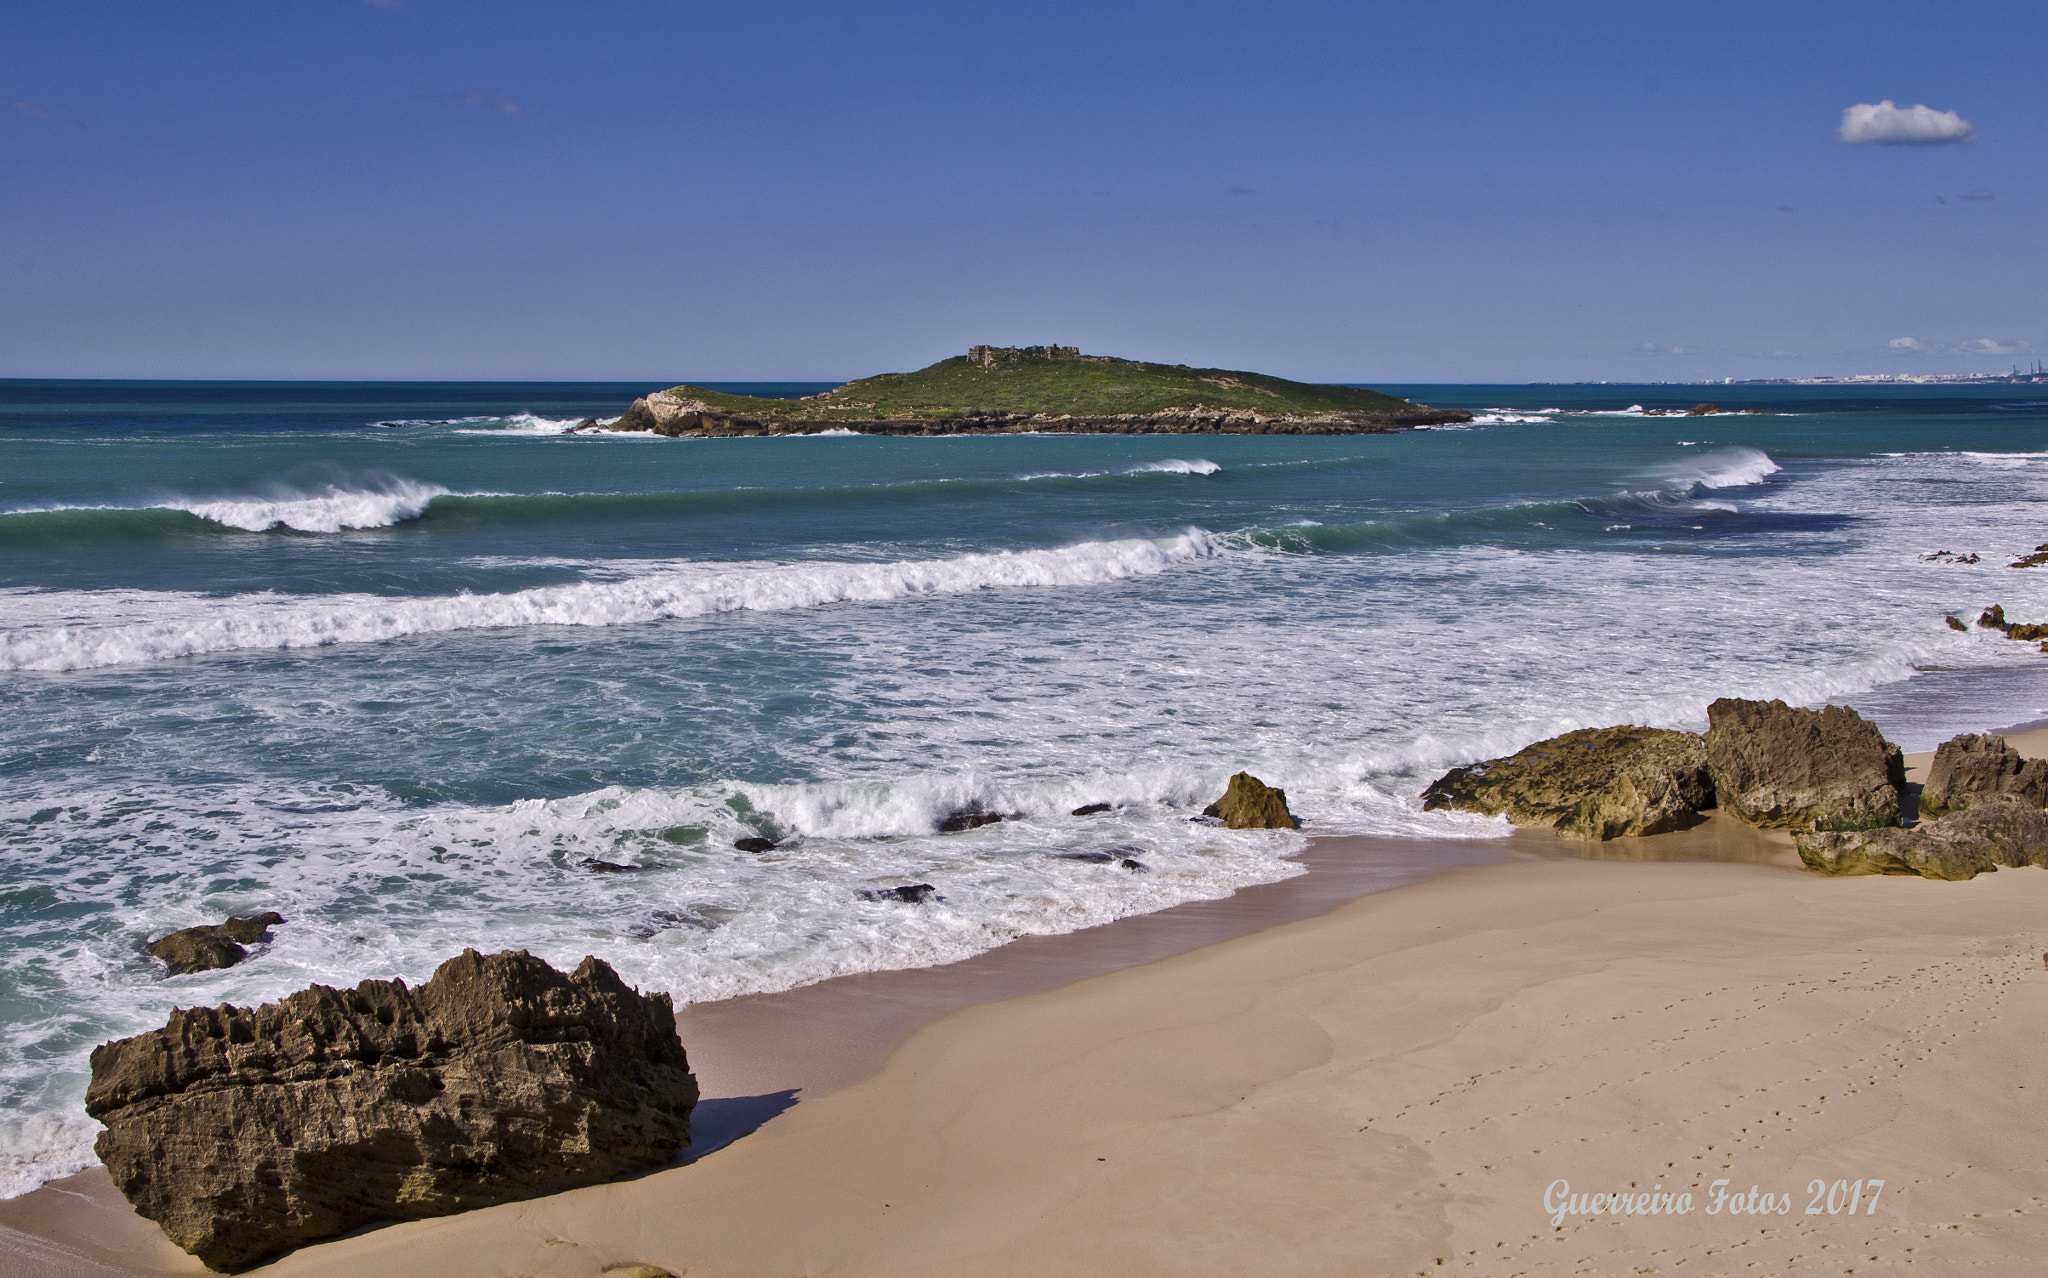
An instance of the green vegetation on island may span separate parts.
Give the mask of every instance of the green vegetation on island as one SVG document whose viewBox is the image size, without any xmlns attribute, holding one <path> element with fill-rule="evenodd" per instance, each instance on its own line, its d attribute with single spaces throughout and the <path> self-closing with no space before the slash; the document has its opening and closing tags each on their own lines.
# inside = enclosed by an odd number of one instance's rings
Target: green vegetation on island
<svg viewBox="0 0 2048 1278">
<path fill-rule="evenodd" d="M 915 372 L 882 374 L 855 380 L 824 394 L 797 400 L 755 399 L 684 384 L 637 400 L 615 424 L 586 423 L 578 429 L 649 431 L 670 435 L 780 434 L 850 427 L 870 433 L 913 434 L 1055 431 L 1131 433 L 1368 433 L 1470 419 L 1461 410 L 1436 410 L 1379 392 L 1346 386 L 1301 383 L 1257 373 L 1081 355 L 1074 347 L 974 348 L 965 356 L 946 359 Z"/>
</svg>

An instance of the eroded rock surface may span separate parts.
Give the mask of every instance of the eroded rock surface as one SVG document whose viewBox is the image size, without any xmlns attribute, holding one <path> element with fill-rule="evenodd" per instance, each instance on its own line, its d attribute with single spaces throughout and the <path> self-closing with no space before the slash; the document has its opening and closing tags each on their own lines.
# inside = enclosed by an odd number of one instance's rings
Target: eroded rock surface
<svg viewBox="0 0 2048 1278">
<path fill-rule="evenodd" d="M 370 1222 L 435 1216 L 567 1190 L 668 1163 L 685 1147 L 697 1092 L 666 995 L 642 996 L 594 957 L 567 976 L 522 951 L 486 956 L 468 949 L 415 990 L 398 981 L 364 981 L 351 991 L 315 985 L 272 1005 L 174 1010 L 165 1028 L 101 1046 L 92 1053 L 86 1112 L 107 1125 L 95 1148 L 126 1198 L 179 1245 L 216 1270 L 240 1270 L 284 1250 Z"/>
<path fill-rule="evenodd" d="M 1227 828 L 1298 829 L 1299 823 L 1288 808 L 1284 790 L 1269 786 L 1244 771 L 1231 776 L 1224 796 L 1205 808 L 1203 815 L 1220 819 Z"/>
<path fill-rule="evenodd" d="M 1994 796 L 2013 795 L 2037 807 L 2048 806 L 2048 761 L 2026 759 L 2000 736 L 1962 734 L 1938 746 L 1919 800 L 1919 815 L 1924 819 L 1960 810 Z"/>
<path fill-rule="evenodd" d="M 2048 810 L 2008 794 L 1983 798 L 1966 809 L 1909 829 L 1887 828 L 1850 833 L 1801 833 L 1794 836 L 1802 861 L 1813 870 L 1836 875 L 1885 874 L 1917 874 L 1931 879 L 1962 880 L 1999 867 L 2048 866 Z"/>
<path fill-rule="evenodd" d="M 1697 823 L 1700 811 L 1715 804 L 1705 741 L 1696 734 L 1641 727 L 1626 726 L 1575 731 L 1531 745 L 1515 755 L 1451 770 L 1423 793 L 1425 811 L 1448 807 L 1490 815 L 1504 815 L 1516 825 L 1551 827 L 1567 837 L 1592 840 L 1675 831 Z"/>
<path fill-rule="evenodd" d="M 1905 763 L 1900 748 L 1884 739 L 1877 728 L 1846 707 L 1828 706 L 1818 711 L 1795 708 L 1777 700 L 1765 702 L 1723 698 L 1710 704 L 1706 748 L 1717 802 L 1723 810 L 1750 824 L 1772 828 L 1849 831 L 1899 825 Z"/>
</svg>

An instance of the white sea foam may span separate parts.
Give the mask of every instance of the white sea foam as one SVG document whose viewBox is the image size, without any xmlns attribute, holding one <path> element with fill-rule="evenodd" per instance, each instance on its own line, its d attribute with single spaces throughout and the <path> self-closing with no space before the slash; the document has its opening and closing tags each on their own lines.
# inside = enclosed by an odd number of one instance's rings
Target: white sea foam
<svg viewBox="0 0 2048 1278">
<path fill-rule="evenodd" d="M 525 434 L 538 435 L 561 435 L 576 425 L 582 419 L 552 419 L 529 413 L 520 413 L 498 418 L 464 419 L 455 433 L 468 434 L 507 435 Z M 480 425 L 487 422 L 498 424 L 490 426 Z M 601 421 L 615 421 L 615 419 L 601 419 Z"/>
<path fill-rule="evenodd" d="M 8 592 L 14 616 L 103 617 L 107 620 L 21 626 L 0 631 L 0 670 L 74 670 L 242 649 L 298 648 L 384 640 L 421 633 L 522 626 L 615 626 L 736 611 L 786 610 L 846 602 L 873 602 L 993 588 L 1091 585 L 1163 571 L 1176 564 L 1218 553 L 1218 544 L 1206 534 L 1193 531 L 1171 539 L 1092 542 L 1051 550 L 974 554 L 951 559 L 871 564 L 835 562 L 708 566 L 611 582 L 588 582 L 499 594 L 393 598 L 354 594 L 291 597 L 267 592 L 221 599 L 171 592 Z"/>
<path fill-rule="evenodd" d="M 1162 472 L 1179 474 L 1208 475 L 1217 473 L 1221 468 L 1217 463 L 1204 459 L 1180 459 L 1171 458 L 1143 463 L 1129 468 L 1122 473 L 1134 474 Z"/>
<path fill-rule="evenodd" d="M 1653 477 L 1675 487 L 1698 486 L 1709 490 L 1758 485 L 1783 468 L 1761 450 L 1746 446 L 1734 446 L 1702 454 L 1660 467 Z"/>
<path fill-rule="evenodd" d="M 258 532 L 282 527 L 304 532 L 333 532 L 383 527 L 421 516 L 435 497 L 450 495 L 449 488 L 398 477 L 357 487 L 327 486 L 307 492 L 282 487 L 265 496 L 204 500 L 172 499 L 159 503 L 225 526 Z"/>
<path fill-rule="evenodd" d="M 334 532 L 382 527 L 420 517 L 436 497 L 455 495 L 444 486 L 393 476 L 372 476 L 345 484 L 271 485 L 264 494 L 198 498 L 172 495 L 133 504 L 47 505 L 3 511 L 0 515 L 46 514 L 66 511 L 181 510 L 212 523 L 256 533 L 282 527 L 303 532 Z"/>
</svg>

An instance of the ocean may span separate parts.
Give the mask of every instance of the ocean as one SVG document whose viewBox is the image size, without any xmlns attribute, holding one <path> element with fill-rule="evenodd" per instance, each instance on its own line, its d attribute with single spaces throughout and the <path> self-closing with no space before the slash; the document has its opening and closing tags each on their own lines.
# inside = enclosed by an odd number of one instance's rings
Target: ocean
<svg viewBox="0 0 2048 1278">
<path fill-rule="evenodd" d="M 2016 621 L 2048 620 L 2048 570 L 2007 566 L 2047 538 L 2048 403 L 2029 387 L 1382 386 L 1477 415 L 1471 426 L 1362 437 L 1047 436 L 684 439 L 559 433 L 581 416 L 611 416 L 655 385 L 11 382 L 0 392 L 0 1195 L 88 1166 L 95 1129 L 79 1108 L 93 1045 L 159 1025 L 172 1005 L 261 1002 L 312 983 L 424 977 L 462 947 L 528 949 L 561 966 L 596 953 L 636 984 L 691 1002 L 791 987 L 844 973 L 947 963 L 1027 935 L 1070 931 L 1295 875 L 1304 834 L 1223 830 L 1190 820 L 1240 768 L 1285 788 L 1307 831 L 1493 840 L 1502 822 L 1421 810 L 1416 795 L 1442 770 L 1574 728 L 1628 722 L 1697 729 L 1717 695 L 1852 703 L 1910 751 L 1971 730 L 2048 716 L 2048 655 L 1988 631 L 1945 624 L 1999 602 Z M 240 967 L 168 979 L 140 947 L 170 930 L 265 909 L 289 920 Z M 1647 416 L 1707 399 L 1762 415 Z M 963 810 L 1012 818 L 955 834 L 937 826 Z M 937 893 L 921 903 L 862 895 L 922 882 Z"/>
</svg>

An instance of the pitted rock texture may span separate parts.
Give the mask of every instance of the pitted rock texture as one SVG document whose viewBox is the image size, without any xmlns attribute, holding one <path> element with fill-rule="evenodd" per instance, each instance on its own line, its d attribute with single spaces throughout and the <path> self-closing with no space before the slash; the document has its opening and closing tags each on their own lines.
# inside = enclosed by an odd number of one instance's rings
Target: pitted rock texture
<svg viewBox="0 0 2048 1278">
<path fill-rule="evenodd" d="M 1816 711 L 1791 707 L 1777 700 L 1765 702 L 1723 698 L 1710 704 L 1707 756 L 1720 809 L 1750 824 L 1772 828 L 1849 831 L 1899 825 L 1905 780 L 1903 753 L 1853 710 L 1835 705 Z"/>
<path fill-rule="evenodd" d="M 165 1028 L 101 1046 L 92 1053 L 86 1112 L 106 1125 L 95 1150 L 130 1203 L 180 1246 L 216 1270 L 237 1271 L 292 1247 L 375 1221 L 430 1217 L 552 1193 L 663 1165 L 685 1148 L 697 1092 L 666 995 L 641 996 L 594 957 L 567 976 L 522 951 L 485 956 L 468 949 L 415 990 L 398 981 L 364 981 L 351 991 L 315 985 L 271 1005 L 174 1010 Z"/>
<path fill-rule="evenodd" d="M 2048 806 L 2048 761 L 2026 759 L 2008 745 L 2003 737 L 1963 733 L 1938 747 L 1919 800 L 1919 815 L 1924 819 L 1959 810 L 1998 795 L 2013 795 L 2037 807 Z"/>
<path fill-rule="evenodd" d="M 1205 816 L 1221 819 L 1225 826 L 1232 829 L 1264 828 L 1269 829 L 1296 829 L 1300 824 L 1288 808 L 1284 790 L 1269 786 L 1244 771 L 1231 777 L 1224 795 L 1204 810 Z"/>
<path fill-rule="evenodd" d="M 1802 833 L 1794 836 L 1802 861 L 1813 870 L 1835 875 L 1917 874 L 1930 879 L 1962 880 L 1999 867 L 2048 866 L 2048 810 L 2009 794 L 1981 798 L 1968 808 L 1909 829 L 1888 828 L 1852 833 Z"/>
<path fill-rule="evenodd" d="M 1515 755 L 1451 770 L 1423 792 L 1425 811 L 1447 807 L 1489 815 L 1504 815 L 1516 825 L 1554 828 L 1565 837 L 1589 840 L 1662 833 L 1697 824 L 1701 810 L 1715 805 L 1705 742 L 1696 734 L 1642 727 L 1626 726 L 1575 731 L 1531 745 Z"/>
</svg>

